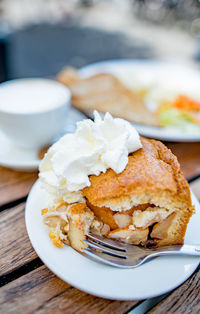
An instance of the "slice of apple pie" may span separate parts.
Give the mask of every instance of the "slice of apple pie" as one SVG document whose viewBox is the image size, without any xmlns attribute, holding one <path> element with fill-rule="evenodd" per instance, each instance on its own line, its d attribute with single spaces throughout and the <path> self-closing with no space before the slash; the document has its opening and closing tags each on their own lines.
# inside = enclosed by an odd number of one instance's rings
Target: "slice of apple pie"
<svg viewBox="0 0 200 314">
<path fill-rule="evenodd" d="M 193 207 L 191 201 L 189 186 L 182 173 L 177 159 L 167 147 L 161 142 L 140 137 L 142 148 L 128 154 L 128 161 L 124 170 L 119 173 L 110 168 L 103 172 L 97 175 L 93 174 L 89 176 L 89 182 L 86 187 L 79 190 L 81 198 L 73 203 L 69 203 L 63 200 L 56 203 L 52 206 L 42 211 L 44 222 L 50 229 L 49 235 L 52 241 L 56 246 L 61 247 L 65 244 L 71 245 L 75 250 L 82 251 L 87 245 L 83 242 L 89 232 L 95 233 L 110 238 L 132 244 L 151 247 L 156 246 L 179 244 L 183 244 L 187 225 L 193 212 Z M 65 199 L 65 194 L 61 197 Z"/>
</svg>

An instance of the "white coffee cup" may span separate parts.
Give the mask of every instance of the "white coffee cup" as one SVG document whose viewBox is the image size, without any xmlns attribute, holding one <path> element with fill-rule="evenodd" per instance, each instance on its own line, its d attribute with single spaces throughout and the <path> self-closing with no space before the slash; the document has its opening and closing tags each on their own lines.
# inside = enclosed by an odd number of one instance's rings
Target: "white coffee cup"
<svg viewBox="0 0 200 314">
<path fill-rule="evenodd" d="M 60 83 L 54 80 L 39 78 L 27 78 L 12 80 L 0 84 L 0 128 L 7 137 L 15 144 L 20 147 L 27 149 L 39 149 L 44 146 L 51 144 L 52 140 L 63 130 L 66 122 L 67 112 L 69 108 L 71 99 L 71 93 L 69 89 Z"/>
</svg>

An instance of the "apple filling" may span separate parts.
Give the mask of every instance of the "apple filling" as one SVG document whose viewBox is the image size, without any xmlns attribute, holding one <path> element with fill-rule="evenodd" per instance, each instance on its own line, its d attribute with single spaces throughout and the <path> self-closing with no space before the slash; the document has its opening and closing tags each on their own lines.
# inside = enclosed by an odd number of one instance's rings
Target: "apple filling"
<svg viewBox="0 0 200 314">
<path fill-rule="evenodd" d="M 53 244 L 58 247 L 62 247 L 66 244 L 71 246 L 78 251 L 82 251 L 86 246 L 84 242 L 85 239 L 90 230 L 99 234 L 104 235 L 108 234 L 110 230 L 109 226 L 98 220 L 94 217 L 94 213 L 87 207 L 85 203 L 69 204 L 65 202 L 61 202 L 49 209 L 46 208 L 42 210 L 43 221 L 45 225 L 49 226 L 49 236 Z"/>
<path fill-rule="evenodd" d="M 87 246 L 84 242 L 88 233 L 90 232 L 108 237 L 109 238 L 119 240 L 127 243 L 146 246 L 151 245 L 156 245 L 156 240 L 162 240 L 167 237 L 170 228 L 176 216 L 176 212 L 162 207 L 155 206 L 151 204 L 144 204 L 136 206 L 126 211 L 116 212 L 106 207 L 96 207 L 88 203 L 83 203 L 69 204 L 65 202 L 61 202 L 49 209 L 43 209 L 42 212 L 44 224 L 46 224 L 49 228 L 49 235 L 54 245 L 61 248 L 65 244 L 72 246 L 75 250 L 82 251 Z"/>
</svg>

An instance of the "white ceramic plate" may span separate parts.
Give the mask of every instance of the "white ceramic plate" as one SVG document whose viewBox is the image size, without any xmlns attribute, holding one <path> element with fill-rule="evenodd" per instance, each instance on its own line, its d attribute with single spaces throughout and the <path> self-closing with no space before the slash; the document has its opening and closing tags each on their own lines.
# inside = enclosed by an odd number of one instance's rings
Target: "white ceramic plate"
<svg viewBox="0 0 200 314">
<path fill-rule="evenodd" d="M 6 167 L 22 171 L 32 171 L 37 170 L 40 162 L 37 155 L 38 152 L 33 150 L 28 150 L 22 149 L 13 144 L 0 130 L 0 147 L 1 145 L 0 154 L 0 165 Z M 82 113 L 75 109 L 71 108 L 68 114 L 66 125 L 66 127 L 63 133 L 74 132 L 76 122 L 77 122 L 85 118 L 86 117 Z"/>
<path fill-rule="evenodd" d="M 80 75 L 83 77 L 89 77 L 95 74 L 104 72 L 112 73 L 119 77 L 128 87 L 133 88 L 135 83 L 140 85 L 140 81 L 145 86 L 157 85 L 162 77 L 167 82 L 173 79 L 176 82 L 180 82 L 179 85 L 188 88 L 188 84 L 190 89 L 195 90 L 195 92 L 199 94 L 200 78 L 200 73 L 194 68 L 167 62 L 143 60 L 125 60 L 114 60 L 99 62 L 86 66 L 79 70 Z M 166 141 L 174 141 L 185 142 L 200 141 L 200 131 L 187 133 L 177 128 L 170 128 L 172 127 L 163 128 L 134 124 L 134 125 L 140 134 L 147 137 L 154 138 Z M 134 77 L 134 82 L 131 82 L 131 77 Z"/>
<path fill-rule="evenodd" d="M 31 242 L 38 255 L 51 271 L 66 282 L 79 289 L 95 296 L 111 299 L 120 300 L 131 300 L 151 298 L 170 291 L 182 283 L 194 272 L 200 261 L 200 257 L 174 257 L 159 257 L 135 269 L 120 269 L 93 261 L 69 247 L 65 246 L 61 249 L 54 246 L 51 242 L 48 236 L 48 228 L 42 222 L 41 209 L 47 207 L 47 196 L 45 191 L 41 189 L 39 181 L 37 181 L 30 192 L 26 205 L 25 217 L 28 234 Z M 193 203 L 196 208 L 196 213 L 191 219 L 187 230 L 185 242 L 189 244 L 200 243 L 200 235 L 199 231 L 200 219 L 200 207 L 198 201 L 193 194 Z"/>
</svg>

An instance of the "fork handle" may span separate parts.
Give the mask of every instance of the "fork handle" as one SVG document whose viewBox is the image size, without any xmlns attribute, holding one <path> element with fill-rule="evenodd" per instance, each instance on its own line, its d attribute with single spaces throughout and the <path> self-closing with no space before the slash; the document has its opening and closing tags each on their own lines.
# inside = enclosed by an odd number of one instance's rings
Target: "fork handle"
<svg viewBox="0 0 200 314">
<path fill-rule="evenodd" d="M 176 245 L 164 247 L 159 247 L 157 252 L 156 253 L 156 248 L 152 254 L 153 256 L 168 255 L 187 255 L 196 256 L 200 256 L 200 245 L 188 245 L 184 244 L 186 245 Z"/>
</svg>

